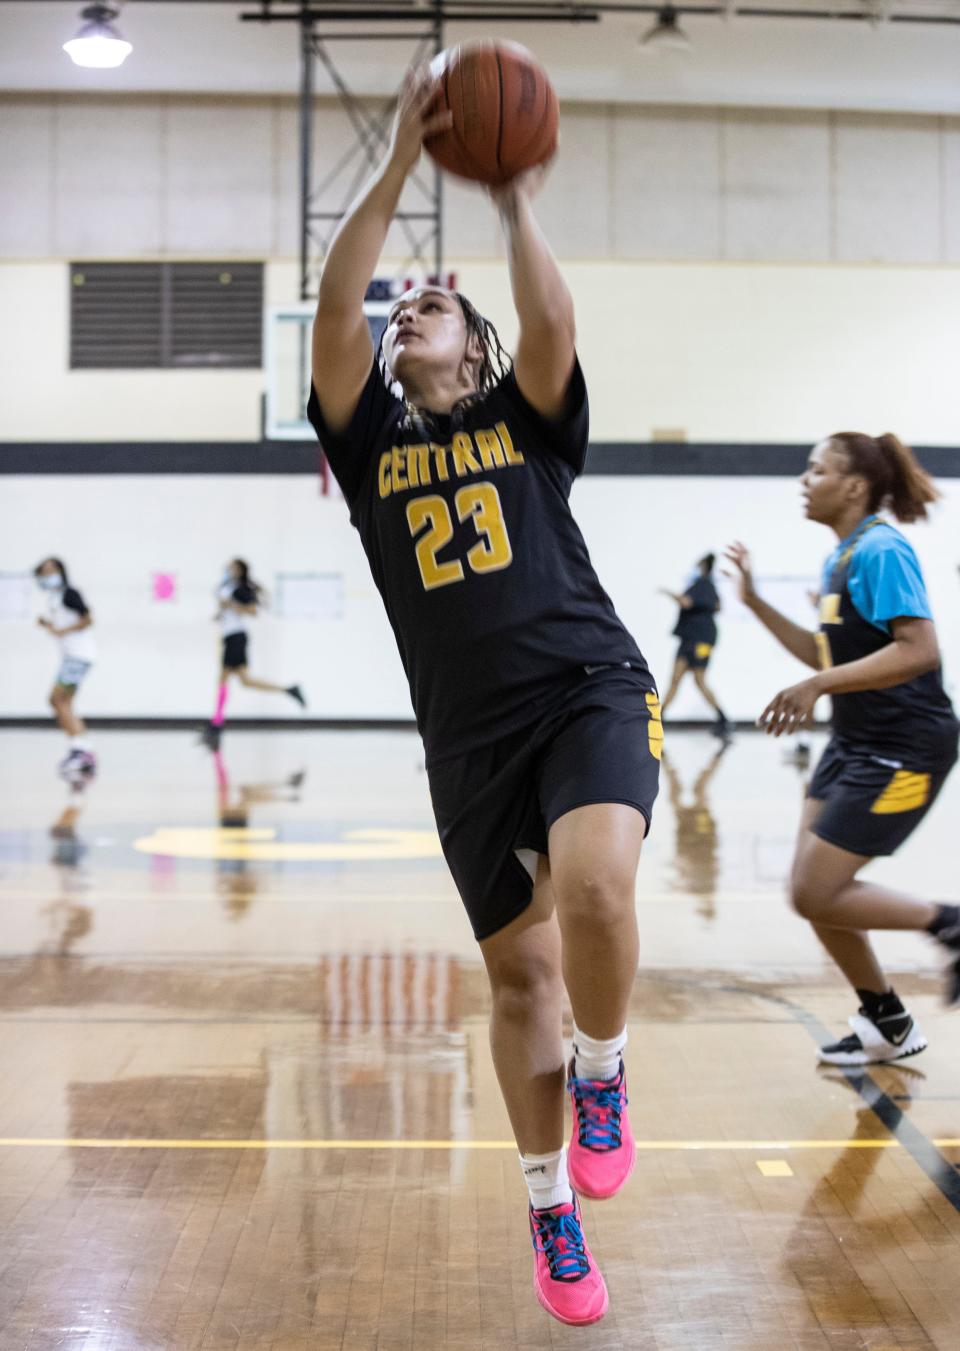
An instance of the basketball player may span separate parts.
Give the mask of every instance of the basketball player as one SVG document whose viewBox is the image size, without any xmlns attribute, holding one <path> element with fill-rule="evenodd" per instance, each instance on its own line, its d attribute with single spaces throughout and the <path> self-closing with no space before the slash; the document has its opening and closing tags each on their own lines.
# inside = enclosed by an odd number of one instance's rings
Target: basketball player
<svg viewBox="0 0 960 1351">
<path fill-rule="evenodd" d="M 249 566 L 244 560 L 234 559 L 228 564 L 217 590 L 218 609 L 215 619 L 220 625 L 222 637 L 222 657 L 215 712 L 201 739 L 214 749 L 218 747 L 225 716 L 229 679 L 235 675 L 244 687 L 287 694 L 302 708 L 306 707 L 305 698 L 299 684 L 286 687 L 265 681 L 250 675 L 248 670 L 249 620 L 257 615 L 264 591 L 251 577 Z"/>
<path fill-rule="evenodd" d="M 96 759 L 83 721 L 74 709 L 75 695 L 91 669 L 96 656 L 96 645 L 92 632 L 93 618 L 79 591 L 70 586 L 65 565 L 59 558 L 49 557 L 41 561 L 34 570 L 35 579 L 47 598 L 48 613 L 37 620 L 38 625 L 59 641 L 60 665 L 48 700 L 58 724 L 68 737 L 68 753 L 57 767 L 65 778 L 90 778 L 96 773 Z"/>
<path fill-rule="evenodd" d="M 756 594 L 747 549 L 737 542 L 726 553 L 736 570 L 742 600 L 790 652 L 818 673 L 775 695 L 758 723 L 776 737 L 806 725 L 821 694 L 832 695 L 832 736 L 810 782 L 791 875 L 791 898 L 859 996 L 860 1008 L 850 1020 L 851 1034 L 821 1049 L 821 1059 L 839 1065 L 859 1065 L 911 1056 L 926 1048 L 926 1039 L 882 972 L 868 937 L 870 930 L 918 930 L 933 935 L 951 954 L 947 975 L 947 1002 L 960 1000 L 960 907 L 923 901 L 857 879 L 872 857 L 891 855 L 907 839 L 931 807 L 957 757 L 958 725 L 942 682 L 937 638 L 919 563 L 909 541 L 876 513 L 885 508 L 901 523 L 924 519 L 938 492 L 911 452 L 889 433 L 878 438 L 847 432 L 831 436 L 814 447 L 801 483 L 807 518 L 830 527 L 839 541 L 822 569 L 819 633 L 806 631 L 765 602 Z"/>
<path fill-rule="evenodd" d="M 678 594 L 662 588 L 660 594 L 666 595 L 679 606 L 679 614 L 672 634 L 680 639 L 669 689 L 662 703 L 662 712 L 665 716 L 688 670 L 692 674 L 698 689 L 715 713 L 714 734 L 726 738 L 733 730 L 733 725 L 726 717 L 706 681 L 706 670 L 717 639 L 716 613 L 720 610 L 720 599 L 713 581 L 715 555 L 709 552 L 698 561 L 694 577 L 682 593 Z"/>
<path fill-rule="evenodd" d="M 418 162 L 423 138 L 450 125 L 450 114 L 433 113 L 430 82 L 420 73 L 404 85 L 386 158 L 346 215 L 326 256 L 314 331 L 311 419 L 348 503 L 398 643 L 425 749 L 431 794 L 443 849 L 479 943 L 492 989 L 491 1049 L 528 1184 L 537 1296 L 548 1312 L 566 1324 L 588 1324 L 604 1316 L 607 1288 L 587 1245 L 576 1195 L 610 1197 L 624 1184 L 635 1162 L 623 1065 L 628 1004 L 639 960 L 634 879 L 656 792 L 662 733 L 656 688 L 640 652 L 597 580 L 567 499 L 585 460 L 588 435 L 587 394 L 575 351 L 573 302 L 531 210 L 532 175 L 496 194 L 520 332 L 512 365 L 493 328 L 461 294 L 430 285 L 407 292 L 394 304 L 376 356 L 362 304 L 407 176 Z M 565 987 L 574 1011 L 574 1054 L 566 1077 L 574 1121 L 569 1157 L 564 1147 L 562 1014 Z"/>
</svg>

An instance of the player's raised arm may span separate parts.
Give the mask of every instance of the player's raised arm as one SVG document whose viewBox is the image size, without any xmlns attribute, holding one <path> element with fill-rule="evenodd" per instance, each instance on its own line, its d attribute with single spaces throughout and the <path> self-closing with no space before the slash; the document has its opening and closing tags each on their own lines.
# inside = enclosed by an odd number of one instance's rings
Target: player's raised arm
<svg viewBox="0 0 960 1351">
<path fill-rule="evenodd" d="M 531 405 L 547 418 L 561 415 L 575 358 L 575 322 L 573 300 L 549 246 L 533 214 L 531 196 L 542 181 L 544 170 L 539 167 L 517 177 L 507 186 L 492 193 L 506 238 L 511 287 L 520 326 L 513 369 L 520 389 Z"/>
<path fill-rule="evenodd" d="M 449 112 L 430 114 L 436 90 L 428 71 L 410 72 L 402 87 L 387 156 L 340 223 L 324 262 L 313 331 L 312 364 L 313 382 L 324 418 L 331 432 L 341 431 L 348 425 L 370 370 L 374 352 L 363 307 L 366 288 L 375 270 L 406 179 L 418 161 L 424 137 L 446 128 L 452 119 Z"/>
<path fill-rule="evenodd" d="M 741 600 L 789 652 L 805 664 L 815 669 L 819 668 L 820 662 L 815 633 L 794 622 L 760 597 L 755 588 L 749 552 L 742 543 L 735 542 L 725 550 L 724 557 L 733 570 L 726 573 L 736 580 Z"/>
</svg>

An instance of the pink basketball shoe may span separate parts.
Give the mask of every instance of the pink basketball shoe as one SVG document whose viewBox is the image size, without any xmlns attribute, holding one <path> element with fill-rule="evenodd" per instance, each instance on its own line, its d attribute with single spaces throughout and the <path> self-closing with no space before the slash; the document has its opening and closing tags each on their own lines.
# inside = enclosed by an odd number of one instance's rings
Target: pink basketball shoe
<svg viewBox="0 0 960 1351">
<path fill-rule="evenodd" d="M 573 1112 L 573 1127 L 568 1153 L 568 1167 L 571 1183 L 575 1190 L 594 1199 L 610 1198 L 623 1186 L 633 1169 L 636 1157 L 636 1148 L 627 1110 L 627 1097 L 624 1065 L 621 1058 L 618 1075 L 613 1080 L 601 1081 L 578 1079 L 574 1075 L 575 1059 L 570 1062 L 567 1086 L 571 1096 Z"/>
<path fill-rule="evenodd" d="M 535 1257 L 534 1286 L 538 1301 L 551 1316 L 568 1325 L 581 1326 L 599 1321 L 607 1311 L 609 1300 L 606 1286 L 587 1245 L 582 1229 L 579 1203 L 575 1195 L 573 1201 L 552 1209 L 538 1210 L 530 1209 L 530 1226 Z"/>
</svg>

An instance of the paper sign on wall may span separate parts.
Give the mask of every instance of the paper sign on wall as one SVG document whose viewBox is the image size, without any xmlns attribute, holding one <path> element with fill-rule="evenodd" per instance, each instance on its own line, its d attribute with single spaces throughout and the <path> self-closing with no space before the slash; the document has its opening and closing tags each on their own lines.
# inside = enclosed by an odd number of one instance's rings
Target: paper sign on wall
<svg viewBox="0 0 960 1351">
<path fill-rule="evenodd" d="M 33 611 L 32 605 L 34 586 L 32 573 L 0 573 L 0 619 L 28 619 L 32 617 Z"/>
<path fill-rule="evenodd" d="M 819 578 L 809 575 L 755 575 L 755 585 L 762 598 L 793 621 L 810 630 L 817 627 L 816 597 L 820 586 Z M 721 597 L 722 609 L 718 619 L 721 624 L 732 619 L 737 622 L 755 622 L 754 617 L 748 609 L 740 603 L 736 583 L 723 577 L 718 588 Z"/>
<path fill-rule="evenodd" d="M 276 596 L 275 613 L 284 618 L 341 619 L 344 613 L 344 583 L 342 574 L 314 573 L 279 573 L 276 580 Z"/>
</svg>

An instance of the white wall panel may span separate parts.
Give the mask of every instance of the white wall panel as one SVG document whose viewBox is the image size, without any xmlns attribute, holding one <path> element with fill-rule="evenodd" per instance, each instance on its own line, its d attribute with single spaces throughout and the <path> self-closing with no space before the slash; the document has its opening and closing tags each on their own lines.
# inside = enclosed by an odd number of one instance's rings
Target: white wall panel
<svg viewBox="0 0 960 1351">
<path fill-rule="evenodd" d="M 53 146 L 55 115 L 52 101 L 12 101 L 5 102 L 0 112 L 0 257 L 43 257 L 53 252 Z"/>
<path fill-rule="evenodd" d="M 570 104 L 562 109 L 562 150 L 540 198 L 540 213 L 560 258 L 876 262 L 941 262 L 960 258 L 959 119 L 783 111 Z M 0 187 L 6 207 L 0 225 L 0 258 L 84 255 L 90 257 L 227 256 L 297 257 L 300 233 L 297 105 L 289 99 L 0 98 Z M 369 172 L 342 108 L 321 101 L 314 114 L 314 182 L 344 161 L 316 205 L 342 211 Z M 468 260 L 503 256 L 499 230 L 479 190 L 445 179 L 445 253 Z M 400 260 L 411 253 L 407 235 L 394 225 L 385 253 Z M 423 211 L 430 200 L 411 183 L 401 199 L 404 210 Z M 429 181 L 432 166 L 425 157 L 420 176 Z"/>
<path fill-rule="evenodd" d="M 726 258 L 766 260 L 820 260 L 830 257 L 830 126 L 827 114 L 780 113 L 757 110 L 730 111 L 723 114 L 723 193 L 724 251 Z"/>
<path fill-rule="evenodd" d="M 944 120 L 941 136 L 941 160 L 943 180 L 943 205 L 944 261 L 960 264 L 960 126 Z"/>
<path fill-rule="evenodd" d="M 98 258 L 155 256 L 167 247 L 163 221 L 165 170 L 162 144 L 165 110 L 160 101 L 129 100 L 63 100 L 56 105 L 55 192 L 55 218 L 54 253 L 69 257 Z"/>
<path fill-rule="evenodd" d="M 941 260 L 941 184 L 940 127 L 938 119 L 890 117 L 844 114 L 836 117 L 835 132 L 837 258 L 844 261 L 903 262 L 937 262 Z"/>
<path fill-rule="evenodd" d="M 564 110 L 559 151 L 537 201 L 537 213 L 552 246 L 558 255 L 571 258 L 605 258 L 612 254 L 611 223 L 611 168 L 613 124 L 608 110 L 603 107 L 579 107 L 574 105 Z"/>
<path fill-rule="evenodd" d="M 267 101 L 238 102 L 230 106 L 211 100 L 187 104 L 172 103 L 167 111 L 165 129 L 166 148 L 165 217 L 166 248 L 173 253 L 228 257 L 265 257 L 272 251 L 275 189 L 272 104 Z"/>
<path fill-rule="evenodd" d="M 448 257 L 471 258 L 490 258 L 502 253 L 502 241 L 495 212 L 482 188 L 447 175 L 442 183 L 444 251 Z M 429 161 L 425 159 L 423 163 L 429 173 Z"/>
<path fill-rule="evenodd" d="M 713 111 L 617 108 L 614 112 L 613 227 L 613 253 L 620 258 L 691 258 L 720 256 L 720 203 L 719 118 Z"/>
</svg>

